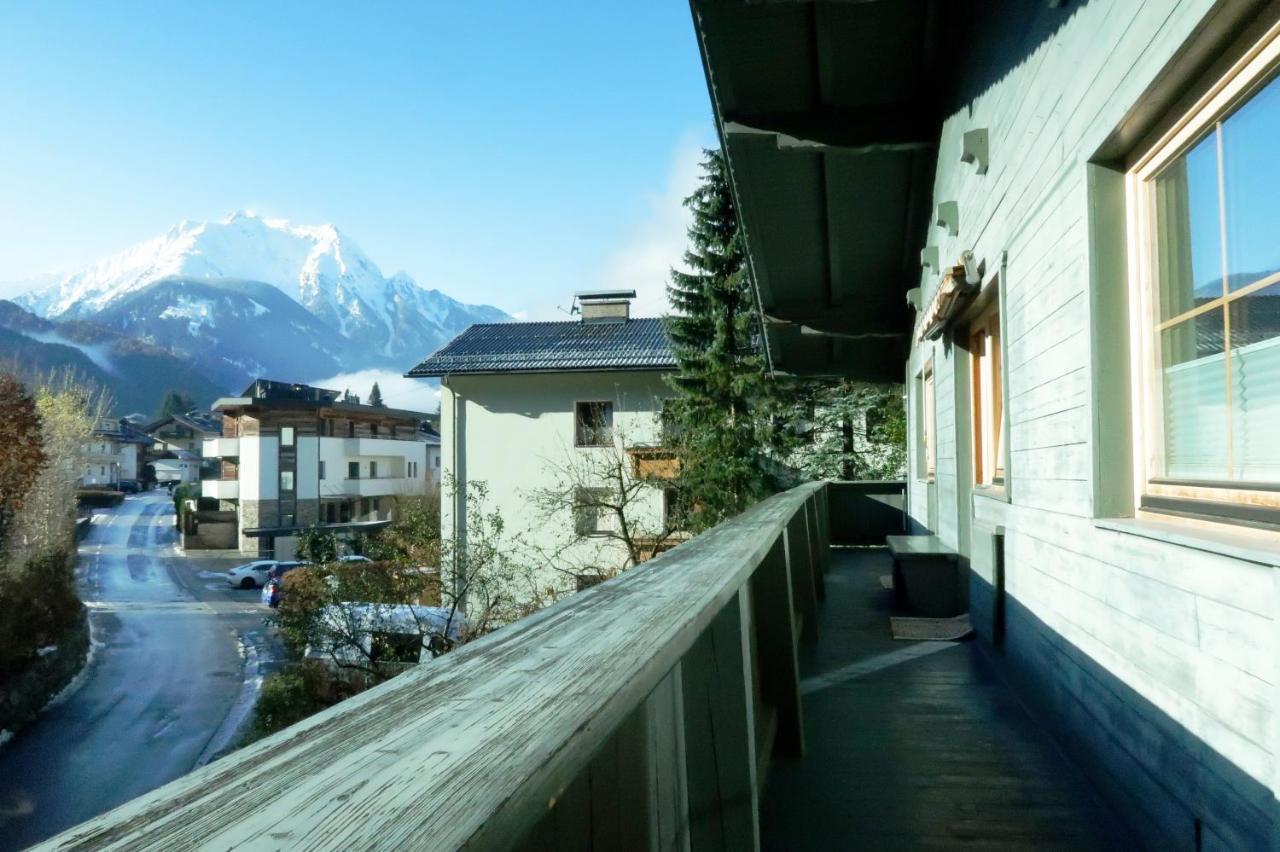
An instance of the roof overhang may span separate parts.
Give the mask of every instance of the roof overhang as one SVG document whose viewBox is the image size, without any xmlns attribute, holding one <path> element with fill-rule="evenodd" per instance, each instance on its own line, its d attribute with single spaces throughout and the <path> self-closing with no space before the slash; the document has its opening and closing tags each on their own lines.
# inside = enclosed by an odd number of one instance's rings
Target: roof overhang
<svg viewBox="0 0 1280 852">
<path fill-rule="evenodd" d="M 775 371 L 801 375 L 838 375 L 873 381 L 901 381 L 912 332 L 912 317 L 905 294 L 920 281 L 920 254 L 927 232 L 940 127 L 935 63 L 945 4 L 932 0 L 796 1 L 690 0 L 721 140 L 727 157 L 766 334 L 770 364 Z"/>
</svg>

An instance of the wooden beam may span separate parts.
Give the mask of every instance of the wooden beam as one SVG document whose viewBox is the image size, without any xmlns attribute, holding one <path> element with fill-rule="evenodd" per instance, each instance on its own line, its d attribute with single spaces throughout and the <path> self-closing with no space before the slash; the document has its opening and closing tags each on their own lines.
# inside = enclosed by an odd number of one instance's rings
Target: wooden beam
<svg viewBox="0 0 1280 852">
<path fill-rule="evenodd" d="M 801 112 L 761 113 L 730 112 L 725 115 L 723 127 L 726 136 L 756 134 L 767 134 L 777 137 L 778 149 L 835 150 L 847 153 L 858 153 L 875 151 L 929 149 L 935 148 L 939 140 L 941 125 L 931 110 L 911 104 L 905 106 L 842 108 L 817 108 Z"/>
</svg>

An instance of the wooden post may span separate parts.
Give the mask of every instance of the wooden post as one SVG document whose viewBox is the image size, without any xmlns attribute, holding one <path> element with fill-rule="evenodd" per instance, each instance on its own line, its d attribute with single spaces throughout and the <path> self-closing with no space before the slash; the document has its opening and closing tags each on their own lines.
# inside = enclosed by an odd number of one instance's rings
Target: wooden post
<svg viewBox="0 0 1280 852">
<path fill-rule="evenodd" d="M 792 587 L 795 608 L 799 615 L 801 639 L 807 643 L 816 642 L 818 637 L 817 622 L 817 600 L 816 583 L 814 579 L 815 568 L 806 517 L 804 511 L 798 511 L 787 523 L 783 535 L 784 545 Z"/>
<path fill-rule="evenodd" d="M 726 604 L 683 659 L 681 666 L 684 697 L 684 722 L 690 843 L 693 849 L 753 850 L 759 848 L 759 821 L 753 690 L 747 629 L 749 594 L 744 588 Z"/>
<path fill-rule="evenodd" d="M 818 518 L 817 499 L 813 497 L 805 501 L 803 512 L 806 527 L 807 539 L 810 551 L 810 559 L 813 566 L 812 574 L 817 600 L 825 600 L 825 577 L 826 567 L 824 563 L 824 555 L 821 543 L 821 532 Z"/>
<path fill-rule="evenodd" d="M 776 731 L 773 754 L 780 757 L 801 757 L 805 749 L 799 682 L 797 646 L 799 634 L 795 620 L 794 598 L 784 542 L 780 536 L 753 576 L 751 583 L 756 639 L 755 648 L 762 700 L 776 715 Z"/>
</svg>

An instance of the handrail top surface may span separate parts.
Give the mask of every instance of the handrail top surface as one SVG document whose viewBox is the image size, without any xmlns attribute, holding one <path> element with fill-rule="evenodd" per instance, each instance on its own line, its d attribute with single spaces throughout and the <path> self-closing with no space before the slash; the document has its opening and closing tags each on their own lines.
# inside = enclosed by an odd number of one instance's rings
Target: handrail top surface
<svg viewBox="0 0 1280 852">
<path fill-rule="evenodd" d="M 826 485 L 815 481 L 765 499 L 738 516 L 613 579 L 575 595 L 236 752 L 42 843 L 36 849 L 286 849 L 337 850 L 414 847 L 428 838 L 442 849 L 494 842 L 524 828 L 558 791 L 557 782 L 583 765 L 689 649 L 696 638 L 767 556 L 792 517 Z"/>
</svg>

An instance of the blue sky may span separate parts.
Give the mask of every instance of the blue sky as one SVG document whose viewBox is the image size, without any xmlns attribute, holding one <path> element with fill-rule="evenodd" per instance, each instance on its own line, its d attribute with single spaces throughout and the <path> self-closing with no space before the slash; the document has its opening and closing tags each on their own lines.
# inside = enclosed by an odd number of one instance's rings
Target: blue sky
<svg viewBox="0 0 1280 852">
<path fill-rule="evenodd" d="M 714 141 L 710 108 L 686 2 L 660 0 L 650 3 L 247 3 L 7 4 L 0 16 L 0 282 L 44 271 L 70 271 L 164 231 L 182 219 L 216 219 L 242 207 L 305 224 L 332 222 L 359 243 L 388 275 L 403 267 L 421 283 L 465 300 L 489 302 L 524 316 L 551 316 L 575 289 L 606 285 L 639 286 L 646 306 L 661 306 L 662 271 L 678 259 L 684 236 L 679 200 L 694 184 L 698 148 Z"/>
</svg>

